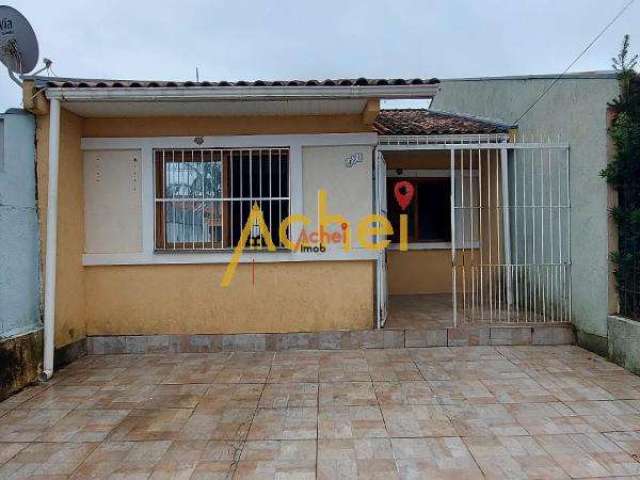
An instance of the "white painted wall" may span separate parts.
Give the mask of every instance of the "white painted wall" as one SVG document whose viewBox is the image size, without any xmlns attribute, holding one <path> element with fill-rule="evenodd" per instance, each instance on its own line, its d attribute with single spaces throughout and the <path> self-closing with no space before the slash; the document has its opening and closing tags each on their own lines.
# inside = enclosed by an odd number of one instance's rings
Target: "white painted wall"
<svg viewBox="0 0 640 480">
<path fill-rule="evenodd" d="M 141 152 L 137 150 L 102 150 L 84 152 L 85 219 L 85 252 L 91 254 L 124 253 L 142 252 L 142 206 L 141 183 Z"/>
<path fill-rule="evenodd" d="M 303 213 L 310 218 L 314 224 L 311 228 L 317 231 L 317 197 L 319 189 L 323 189 L 327 192 L 328 200 L 327 204 L 329 213 L 342 215 L 351 223 L 352 233 L 352 244 L 354 248 L 359 248 L 356 231 L 358 222 L 365 216 L 373 213 L 373 197 L 372 193 L 373 177 L 373 154 L 371 145 L 355 145 L 353 146 L 329 146 L 303 147 Z M 360 152 L 363 161 L 350 168 L 346 166 L 345 158 Z M 332 225 L 331 231 L 340 231 L 340 225 Z"/>
</svg>

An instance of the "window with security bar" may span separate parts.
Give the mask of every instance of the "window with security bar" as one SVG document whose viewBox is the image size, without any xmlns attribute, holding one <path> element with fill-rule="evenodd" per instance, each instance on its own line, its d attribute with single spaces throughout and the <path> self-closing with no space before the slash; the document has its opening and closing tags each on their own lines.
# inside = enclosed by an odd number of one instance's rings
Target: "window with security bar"
<svg viewBox="0 0 640 480">
<path fill-rule="evenodd" d="M 269 148 L 243 149 L 158 149 L 154 150 L 156 195 L 155 204 L 156 251 L 208 251 L 229 250 L 236 246 L 253 205 L 257 204 L 261 209 L 275 245 L 280 247 L 279 228 L 281 221 L 289 215 L 290 196 L 289 181 L 289 148 Z M 250 235 L 247 245 L 265 245 L 263 240 Z"/>
</svg>

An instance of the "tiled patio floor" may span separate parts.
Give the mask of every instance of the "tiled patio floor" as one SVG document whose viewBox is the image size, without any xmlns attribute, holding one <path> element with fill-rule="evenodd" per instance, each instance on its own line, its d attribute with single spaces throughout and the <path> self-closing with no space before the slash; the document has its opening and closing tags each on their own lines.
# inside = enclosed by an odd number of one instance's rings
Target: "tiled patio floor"
<svg viewBox="0 0 640 480">
<path fill-rule="evenodd" d="M 485 347 L 384 350 L 89 356 L 60 371 L 48 385 L 32 387 L 0 404 L 0 479 L 248 479 L 503 479 L 640 478 L 640 379 L 599 357 L 575 347 Z"/>
</svg>

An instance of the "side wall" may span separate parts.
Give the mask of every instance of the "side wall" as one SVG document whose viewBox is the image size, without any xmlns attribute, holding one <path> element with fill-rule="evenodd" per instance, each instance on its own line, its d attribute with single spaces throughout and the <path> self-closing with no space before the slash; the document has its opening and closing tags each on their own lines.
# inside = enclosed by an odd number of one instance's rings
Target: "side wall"
<svg viewBox="0 0 640 480">
<path fill-rule="evenodd" d="M 571 228 L 573 319 L 578 331 L 579 342 L 585 345 L 592 344 L 593 350 L 606 350 L 608 302 L 608 234 L 607 185 L 598 173 L 607 165 L 607 103 L 618 94 L 617 80 L 611 76 L 596 76 L 592 78 L 567 78 L 558 82 L 518 125 L 518 135 L 525 140 L 550 138 L 568 142 L 570 146 L 571 166 L 571 195 L 572 207 Z M 554 79 L 532 78 L 528 79 L 498 79 L 443 81 L 442 88 L 432 105 L 434 109 L 479 115 L 512 124 Z"/>
<path fill-rule="evenodd" d="M 39 250 L 39 239 L 36 197 L 34 136 L 35 132 L 35 122 L 32 114 L 16 109 L 0 115 L 0 401 L 10 394 L 36 379 L 42 355 L 42 327 L 40 319 Z"/>
<path fill-rule="evenodd" d="M 39 237 L 36 201 L 35 162 L 35 150 L 34 145 L 35 123 L 32 114 L 19 110 L 12 110 L 0 116 L 0 135 L 4 136 L 0 144 L 0 338 L 18 335 L 41 328 L 39 304 L 39 268 L 38 259 Z"/>
</svg>

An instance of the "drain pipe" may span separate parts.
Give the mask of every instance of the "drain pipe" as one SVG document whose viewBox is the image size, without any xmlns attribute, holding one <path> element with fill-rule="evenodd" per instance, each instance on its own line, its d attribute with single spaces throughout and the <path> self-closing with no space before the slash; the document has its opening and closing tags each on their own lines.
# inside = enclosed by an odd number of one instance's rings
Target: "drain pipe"
<svg viewBox="0 0 640 480">
<path fill-rule="evenodd" d="M 48 192 L 46 234 L 45 280 L 44 311 L 44 353 L 42 379 L 47 382 L 52 376 L 54 367 L 55 306 L 56 294 L 57 226 L 58 186 L 59 154 L 60 120 L 60 100 L 53 97 L 50 101 L 49 128 L 48 161 Z"/>
</svg>

